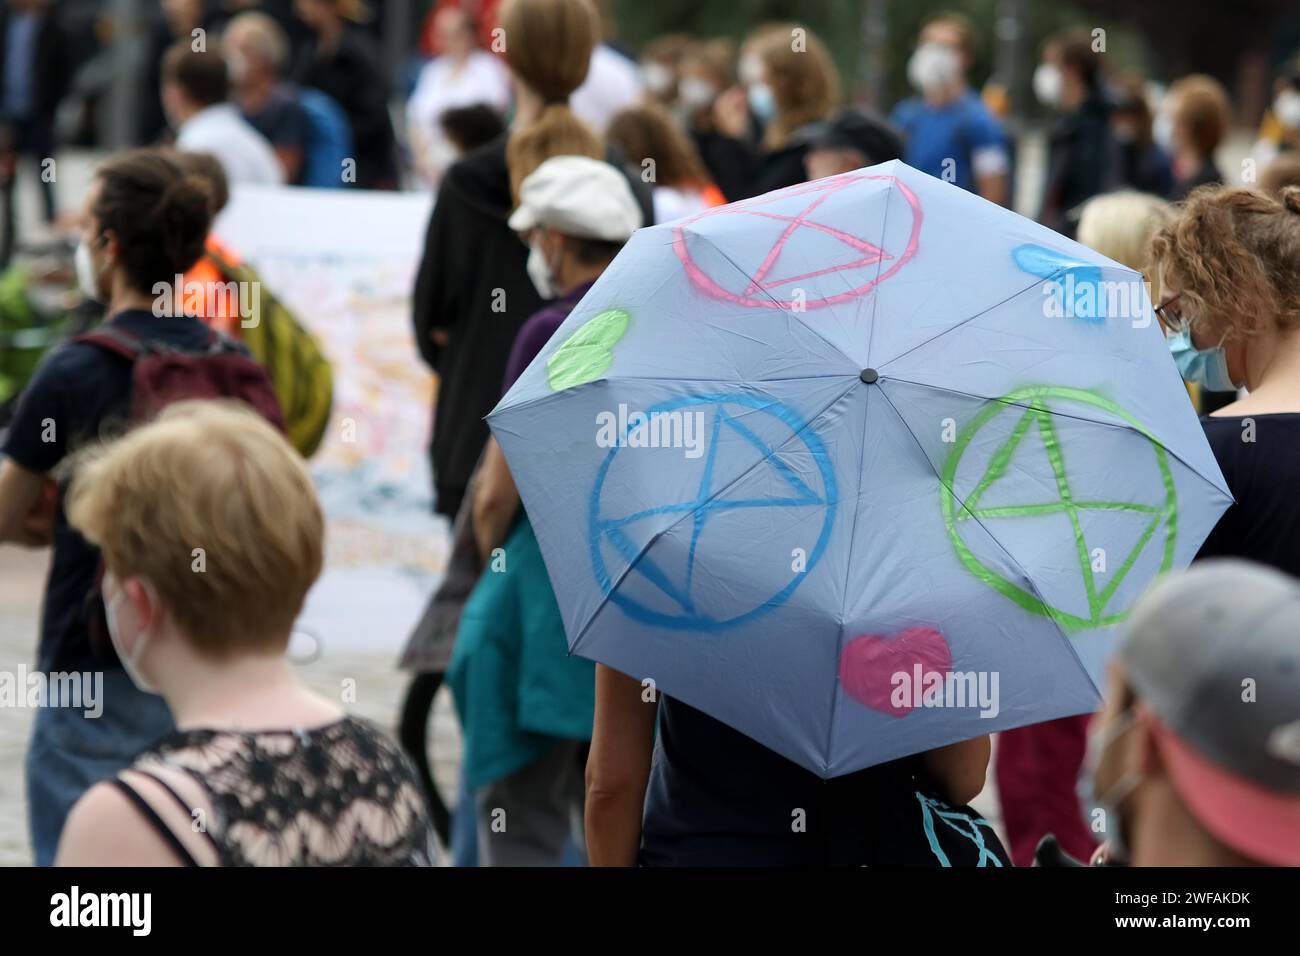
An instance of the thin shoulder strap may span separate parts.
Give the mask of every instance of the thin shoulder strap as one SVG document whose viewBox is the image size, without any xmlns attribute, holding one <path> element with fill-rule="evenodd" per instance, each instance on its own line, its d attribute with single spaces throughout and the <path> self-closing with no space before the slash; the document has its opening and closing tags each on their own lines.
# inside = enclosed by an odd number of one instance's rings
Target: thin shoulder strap
<svg viewBox="0 0 1300 956">
<path fill-rule="evenodd" d="M 139 774 L 152 780 L 160 786 L 168 794 L 187 817 L 193 819 L 195 808 L 169 783 L 162 777 L 152 771 L 133 767 L 130 772 Z M 213 849 L 219 853 L 219 847 L 206 826 L 199 831 Z"/>
<path fill-rule="evenodd" d="M 118 327 L 106 323 L 73 338 L 73 342 L 93 344 L 133 362 L 144 354 L 147 348 L 144 342 L 138 337 Z"/>
<path fill-rule="evenodd" d="M 136 807 L 142 815 L 171 848 L 184 865 L 188 867 L 199 867 L 198 862 L 148 802 L 138 792 L 122 779 L 115 777 L 108 781 L 125 795 Z"/>
</svg>

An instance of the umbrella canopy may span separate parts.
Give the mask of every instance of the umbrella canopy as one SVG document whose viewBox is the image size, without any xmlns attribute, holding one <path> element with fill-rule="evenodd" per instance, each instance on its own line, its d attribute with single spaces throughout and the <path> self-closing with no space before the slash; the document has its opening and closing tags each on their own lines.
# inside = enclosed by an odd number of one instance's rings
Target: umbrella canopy
<svg viewBox="0 0 1300 956">
<path fill-rule="evenodd" d="M 712 715 L 821 776 L 829 777 L 974 736 L 1095 709 L 1113 631 L 1154 576 L 1187 563 L 1232 500 L 1165 345 L 1139 275 L 1035 223 L 896 161 L 776 192 L 637 232 L 489 418 L 539 539 L 573 652 L 600 661 Z"/>
</svg>

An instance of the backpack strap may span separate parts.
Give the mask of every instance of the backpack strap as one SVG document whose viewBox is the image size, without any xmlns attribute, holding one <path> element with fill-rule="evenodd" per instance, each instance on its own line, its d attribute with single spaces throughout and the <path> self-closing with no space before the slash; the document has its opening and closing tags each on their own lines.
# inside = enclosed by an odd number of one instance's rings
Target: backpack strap
<svg viewBox="0 0 1300 956">
<path fill-rule="evenodd" d="M 72 342 L 92 344 L 118 355 L 133 363 L 151 350 L 149 344 L 139 337 L 117 326 L 106 323 L 73 338 Z"/>
<path fill-rule="evenodd" d="M 72 342 L 82 342 L 95 345 L 120 356 L 133 363 L 144 355 L 168 352 L 174 352 L 178 350 L 142 338 L 118 326 L 104 324 L 73 338 Z M 207 331 L 208 340 L 206 351 L 212 354 L 241 350 L 234 338 L 208 326 Z"/>
<path fill-rule="evenodd" d="M 222 275 L 228 277 L 235 272 L 235 267 L 231 265 L 221 253 L 209 246 L 205 246 L 204 255 L 217 269 Z"/>
</svg>

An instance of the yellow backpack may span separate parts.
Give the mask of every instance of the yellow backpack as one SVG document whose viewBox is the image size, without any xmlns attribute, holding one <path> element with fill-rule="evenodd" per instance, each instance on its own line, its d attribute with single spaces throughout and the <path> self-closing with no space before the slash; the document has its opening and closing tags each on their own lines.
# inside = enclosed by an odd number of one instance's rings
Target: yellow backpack
<svg viewBox="0 0 1300 956">
<path fill-rule="evenodd" d="M 245 264 L 233 265 L 209 248 L 205 254 L 227 281 L 254 283 L 257 293 L 253 307 L 253 322 L 246 326 L 240 321 L 233 330 L 255 359 L 267 369 L 284 414 L 287 437 L 302 456 L 310 457 L 321 444 L 331 414 L 333 391 L 332 368 L 315 338 L 269 290 L 252 267 Z"/>
</svg>

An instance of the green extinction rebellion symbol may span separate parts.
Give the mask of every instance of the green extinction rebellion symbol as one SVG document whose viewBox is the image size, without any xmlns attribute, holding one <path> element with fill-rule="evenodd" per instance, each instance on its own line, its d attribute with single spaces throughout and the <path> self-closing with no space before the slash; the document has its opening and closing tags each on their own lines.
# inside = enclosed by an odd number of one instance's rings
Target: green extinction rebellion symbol
<svg viewBox="0 0 1300 956">
<path fill-rule="evenodd" d="M 1109 605 L 1126 576 L 1163 525 L 1164 537 L 1159 573 L 1167 571 L 1172 565 L 1176 534 L 1176 492 L 1165 449 L 1143 425 L 1111 401 L 1089 391 L 1062 387 L 1043 386 L 1020 389 L 988 404 L 959 434 L 943 470 L 941 496 L 943 516 L 951 541 L 963 565 L 979 579 L 1026 610 L 1053 618 L 1068 633 L 1117 623 L 1126 617 L 1130 608 L 1111 609 Z M 973 552 L 959 531 L 963 521 L 996 518 L 1011 518 L 1064 513 L 1069 518 L 1088 607 L 1086 616 L 1046 604 L 1040 597 L 991 569 Z M 1070 414 L 1060 406 L 1069 404 L 1095 406 L 1127 422 L 1150 443 L 1163 485 L 1163 501 L 1153 503 L 1119 500 L 1093 500 L 1077 496 L 1071 486 L 1055 423 L 1055 414 Z M 1059 493 L 1056 501 L 982 508 L 980 502 L 986 491 L 1006 473 L 1021 442 L 1036 425 Z M 1139 540 L 1103 586 L 1098 585 L 1079 516 L 1090 511 L 1126 512 L 1149 516 Z M 953 489 L 962 455 L 981 428 L 1002 414 L 1021 414 L 1008 439 L 994 452 L 985 471 L 971 492 L 959 501 Z"/>
</svg>

